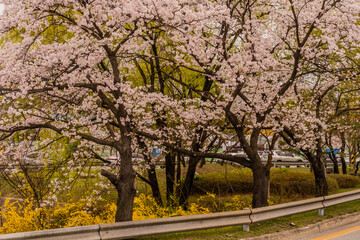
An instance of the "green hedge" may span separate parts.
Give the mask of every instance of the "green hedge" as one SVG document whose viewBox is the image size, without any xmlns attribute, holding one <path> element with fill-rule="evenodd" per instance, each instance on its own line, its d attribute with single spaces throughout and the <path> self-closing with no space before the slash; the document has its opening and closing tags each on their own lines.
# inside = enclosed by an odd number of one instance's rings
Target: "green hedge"
<svg viewBox="0 0 360 240">
<path fill-rule="evenodd" d="M 271 179 L 270 190 L 271 194 L 280 195 L 280 196 L 289 197 L 293 195 L 306 196 L 311 195 L 315 195 L 315 182 L 313 173 L 307 173 L 285 172 L 275 172 L 271 175 Z M 338 190 L 339 186 L 336 180 L 329 178 L 328 183 L 329 191 L 333 191 Z"/>
<path fill-rule="evenodd" d="M 356 176 L 339 174 L 328 174 L 328 179 L 335 179 L 337 182 L 340 188 L 354 188 L 359 186 L 360 184 L 360 178 Z"/>
<path fill-rule="evenodd" d="M 192 193 L 201 193 L 201 194 L 209 192 L 218 194 L 218 193 L 222 194 L 227 193 L 251 193 L 253 184 L 252 175 L 251 171 L 240 171 L 232 170 L 227 173 L 225 178 L 225 172 L 217 172 L 202 174 L 197 176 L 194 182 Z"/>
<path fill-rule="evenodd" d="M 194 187 L 192 193 L 200 193 L 202 194 L 208 192 L 218 194 L 234 193 L 239 194 L 252 193 L 252 174 L 250 170 L 244 169 L 239 170 L 233 170 L 228 172 L 225 179 L 225 172 L 216 172 L 199 175 L 194 182 Z M 272 171 L 271 175 L 270 194 L 283 196 L 284 197 L 288 197 L 293 195 L 306 196 L 315 194 L 315 182 L 313 173 L 306 173 L 287 171 Z M 329 191 L 333 192 L 340 188 L 353 188 L 360 185 L 360 178 L 348 175 L 330 174 L 328 176 L 328 181 Z"/>
</svg>

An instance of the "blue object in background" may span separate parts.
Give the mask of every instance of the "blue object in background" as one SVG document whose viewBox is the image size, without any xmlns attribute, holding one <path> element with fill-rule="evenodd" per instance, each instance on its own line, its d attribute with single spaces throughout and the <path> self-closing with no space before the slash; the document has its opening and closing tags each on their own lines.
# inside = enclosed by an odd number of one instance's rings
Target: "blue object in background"
<svg viewBox="0 0 360 240">
<path fill-rule="evenodd" d="M 341 150 L 339 149 L 333 149 L 333 152 L 336 154 Z M 331 152 L 331 150 L 330 149 L 326 149 L 327 152 Z"/>
<path fill-rule="evenodd" d="M 162 152 L 161 147 L 153 147 L 152 155 L 155 157 L 159 156 L 161 153 Z"/>
</svg>

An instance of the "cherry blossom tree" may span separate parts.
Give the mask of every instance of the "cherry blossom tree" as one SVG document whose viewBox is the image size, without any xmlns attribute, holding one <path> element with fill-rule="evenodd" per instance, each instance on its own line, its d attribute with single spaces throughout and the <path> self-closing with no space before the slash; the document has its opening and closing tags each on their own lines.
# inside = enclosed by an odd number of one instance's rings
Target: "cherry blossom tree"
<svg viewBox="0 0 360 240">
<path fill-rule="evenodd" d="M 358 47 L 359 26 L 358 21 L 359 3 L 355 0 L 245 0 L 241 1 L 225 0 L 214 1 L 200 0 L 156 0 L 117 1 L 101 0 L 89 1 L 77 0 L 9 1 L 1 21 L 3 46 L 0 51 L 1 139 L 9 139 L 16 133 L 45 128 L 79 142 L 90 150 L 88 154 L 105 161 L 95 151 L 98 145 L 115 148 L 121 159 L 113 171 L 102 171 L 102 175 L 108 178 L 118 192 L 116 221 L 132 220 L 133 201 L 136 191 L 134 185 L 135 173 L 132 161 L 132 152 L 141 145 L 136 136 L 151 139 L 155 145 L 162 145 L 169 151 L 174 151 L 190 156 L 192 168 L 204 157 L 215 157 L 236 162 L 252 169 L 254 182 L 253 193 L 253 208 L 267 205 L 270 175 L 271 157 L 264 166 L 258 153 L 258 140 L 263 130 L 271 130 L 277 133 L 283 132 L 293 119 L 286 117 L 286 110 L 300 117 L 295 107 L 290 108 L 291 102 L 296 100 L 298 88 L 306 89 L 319 74 L 324 85 L 330 86 L 339 81 L 347 65 L 346 56 L 343 49 L 350 43 L 353 48 Z M 211 139 L 224 139 L 228 128 L 234 131 L 245 152 L 247 157 L 210 152 Z M 180 98 L 170 93 L 170 89 L 181 88 L 189 93 Z M 141 61 L 146 61 L 155 74 L 144 74 Z M 151 38 L 155 33 L 159 33 L 159 38 Z M 166 84 L 172 84 L 173 88 L 166 88 Z M 318 121 L 316 116 L 308 119 Z M 154 46 L 163 46 L 155 51 Z M 328 57 L 335 52 L 337 57 Z M 191 171 L 188 185 L 191 186 Z"/>
<path fill-rule="evenodd" d="M 321 94 L 316 94 L 318 99 L 309 98 L 307 104 L 312 105 L 321 100 L 342 78 L 348 70 L 350 62 L 347 57 L 345 49 L 351 48 L 356 49 L 359 45 L 359 29 L 357 12 L 360 6 L 357 1 L 326 0 L 310 1 L 226 1 L 217 1 L 227 7 L 226 18 L 219 21 L 214 18 L 204 26 L 200 25 L 189 28 L 181 29 L 170 26 L 166 31 L 177 49 L 176 58 L 180 66 L 202 74 L 208 89 L 197 89 L 192 86 L 186 86 L 199 94 L 198 103 L 188 103 L 206 110 L 206 116 L 213 119 L 219 118 L 226 119 L 234 130 L 249 160 L 240 159 L 241 164 L 252 169 L 254 178 L 253 197 L 253 208 L 267 205 L 269 178 L 271 163 L 269 160 L 264 166 L 258 153 L 258 141 L 262 130 L 271 129 L 276 133 L 283 132 L 285 126 L 292 126 L 296 117 L 302 117 L 300 108 L 296 108 L 296 99 L 300 90 L 309 88 L 309 86 L 319 84 Z M 316 177 L 319 188 L 319 195 L 327 194 L 326 187 L 322 187 L 326 182 L 322 167 L 319 166 Z M 308 123 L 324 128 L 319 122 L 322 109 L 318 108 L 317 114 L 307 116 Z M 318 148 L 316 138 L 305 138 L 309 149 L 313 147 Z M 298 126 L 300 131 L 306 131 L 307 125 Z M 200 121 L 192 118 L 191 122 Z M 199 119 L 198 115 L 189 115 L 195 117 Z M 204 97 L 207 101 L 199 100 Z M 177 82 L 183 83 L 180 78 Z M 292 107 L 291 100 L 295 103 Z M 216 133 L 216 125 L 213 129 Z"/>
<path fill-rule="evenodd" d="M 316 195 L 319 196 L 327 195 L 328 189 L 324 165 L 324 157 L 326 153 L 325 149 L 330 148 L 329 154 L 333 159 L 335 165 L 334 169 L 335 173 L 339 173 L 337 166 L 337 161 L 334 150 L 335 148 L 340 149 L 341 156 L 345 154 L 345 140 L 341 133 L 345 130 L 346 125 L 340 123 L 348 113 L 353 113 L 360 110 L 358 106 L 351 107 L 341 104 L 343 97 L 347 95 L 340 91 L 342 85 L 349 85 L 349 82 L 357 82 L 358 78 L 352 78 L 345 80 L 341 76 L 337 76 L 338 80 L 327 82 L 331 77 L 323 72 L 318 77 L 315 85 L 313 81 L 310 87 L 298 88 L 297 101 L 291 101 L 291 109 L 287 109 L 287 116 L 283 116 L 279 122 L 283 127 L 281 134 L 284 140 L 291 146 L 301 151 L 310 162 L 314 172 L 316 187 Z M 346 168 L 345 159 L 342 159 L 342 165 Z M 345 92 L 351 91 L 349 88 Z"/>
<path fill-rule="evenodd" d="M 140 144 L 134 136 L 135 129 L 142 127 L 164 140 L 165 138 L 151 126 L 162 111 L 162 105 L 169 107 L 176 107 L 178 112 L 185 108 L 176 101 L 172 101 L 163 91 L 156 92 L 146 86 L 139 86 L 134 72 L 136 56 L 150 54 L 153 39 L 145 39 L 146 32 L 155 25 L 168 25 L 179 29 L 191 26 L 200 26 L 225 8 L 207 1 L 110 1 L 100 0 L 91 2 L 78 0 L 70 1 L 40 1 L 6 1 L 7 7 L 1 20 L 3 46 L 0 52 L 1 78 L 0 90 L 1 94 L 1 139 L 12 139 L 17 133 L 21 134 L 38 129 L 47 129 L 80 143 L 79 149 L 88 149 L 82 155 L 91 155 L 106 162 L 96 151 L 99 145 L 115 149 L 121 158 L 112 171 L 101 170 L 102 175 L 109 179 L 118 192 L 116 221 L 132 220 L 133 200 L 136 192 L 134 184 L 135 174 L 132 161 L 132 153 Z M 183 114 L 193 113 L 191 109 Z M 157 83 L 162 84 L 159 78 Z"/>
</svg>

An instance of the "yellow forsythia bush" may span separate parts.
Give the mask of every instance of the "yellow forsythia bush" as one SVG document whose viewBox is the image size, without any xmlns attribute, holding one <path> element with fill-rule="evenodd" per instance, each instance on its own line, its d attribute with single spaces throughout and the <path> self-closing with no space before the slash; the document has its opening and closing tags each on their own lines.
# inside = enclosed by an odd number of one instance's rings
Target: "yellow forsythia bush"
<svg viewBox="0 0 360 240">
<path fill-rule="evenodd" d="M 134 201 L 134 205 L 133 220 L 139 220 L 159 218 L 163 218 L 175 216 L 179 216 L 192 215 L 199 214 L 210 213 L 210 209 L 202 207 L 194 203 L 191 203 L 186 211 L 180 207 L 174 208 L 159 206 L 154 200 L 151 196 L 143 195 L 145 194 L 140 194 Z"/>
<path fill-rule="evenodd" d="M 2 221 L 2 225 L 0 229 L 0 233 L 8 233 L 28 231 L 39 230 L 47 228 L 44 227 L 42 221 L 38 222 L 38 217 L 42 215 L 41 209 L 32 210 L 33 205 L 30 203 L 24 207 L 22 207 L 16 202 L 10 203 L 10 201 L 6 200 L 2 211 L 1 212 Z"/>
<path fill-rule="evenodd" d="M 35 208 L 32 202 L 28 200 L 21 204 L 7 200 L 0 211 L 2 219 L 0 229 L 0 234 L 48 229 L 90 225 L 114 222 L 116 209 L 116 205 L 113 203 L 99 202 L 81 201 L 74 203 L 63 204 L 52 207 L 42 208 Z M 134 201 L 133 220 L 139 220 L 180 216 L 209 213 L 211 212 L 209 208 L 202 207 L 195 203 L 191 203 L 186 211 L 179 207 L 166 207 L 157 205 L 154 199 L 150 196 L 140 194 Z M 198 203 L 206 198 L 206 200 L 212 199 L 214 205 L 215 203 L 215 195 L 208 193 L 205 197 L 200 197 Z M 232 204 L 236 205 L 236 208 L 244 206 L 244 203 L 235 196 Z M 231 203 L 228 208 L 235 208 Z"/>
<path fill-rule="evenodd" d="M 106 204 L 103 209 L 97 211 L 93 209 L 89 210 L 86 202 L 71 203 L 49 208 L 34 208 L 32 201 L 25 201 L 25 203 L 20 204 L 6 200 L 4 205 L 1 211 L 2 223 L 0 227 L 0 234 L 18 232 L 42 230 L 45 229 L 69 227 L 91 225 L 95 224 L 113 222 L 115 217 L 115 212 L 116 208 L 115 204 Z"/>
</svg>

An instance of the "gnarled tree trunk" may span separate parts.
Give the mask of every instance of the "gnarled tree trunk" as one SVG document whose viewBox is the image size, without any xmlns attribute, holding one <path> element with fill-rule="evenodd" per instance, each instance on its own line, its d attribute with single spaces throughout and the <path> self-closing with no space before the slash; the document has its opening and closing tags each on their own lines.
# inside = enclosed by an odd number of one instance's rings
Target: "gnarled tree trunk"
<svg viewBox="0 0 360 240">
<path fill-rule="evenodd" d="M 320 167 L 315 167 L 317 168 L 313 168 L 314 172 L 315 180 L 315 185 L 316 189 L 315 195 L 316 197 L 329 195 L 328 194 L 328 186 L 324 170 Z"/>
<path fill-rule="evenodd" d="M 269 194 L 270 180 L 270 172 L 266 167 L 261 164 L 257 164 L 252 167 L 253 177 L 253 192 L 252 207 L 254 208 L 263 207 L 268 205 Z"/>
<path fill-rule="evenodd" d="M 133 168 L 132 160 L 131 141 L 130 137 L 126 136 L 123 136 L 122 141 L 116 148 L 120 154 L 120 164 L 119 173 L 115 174 L 102 169 L 101 174 L 109 179 L 109 180 L 114 186 L 118 194 L 116 215 L 115 216 L 115 222 L 128 221 L 132 221 L 133 209 L 133 204 L 136 193 L 135 184 L 135 178 L 136 174 Z"/>
<path fill-rule="evenodd" d="M 329 195 L 328 194 L 328 187 L 325 170 L 323 162 L 321 160 L 321 154 L 317 154 L 316 156 L 308 151 L 303 151 L 306 155 L 311 164 L 311 165 L 313 169 L 315 180 L 315 195 L 316 197 Z"/>
</svg>

